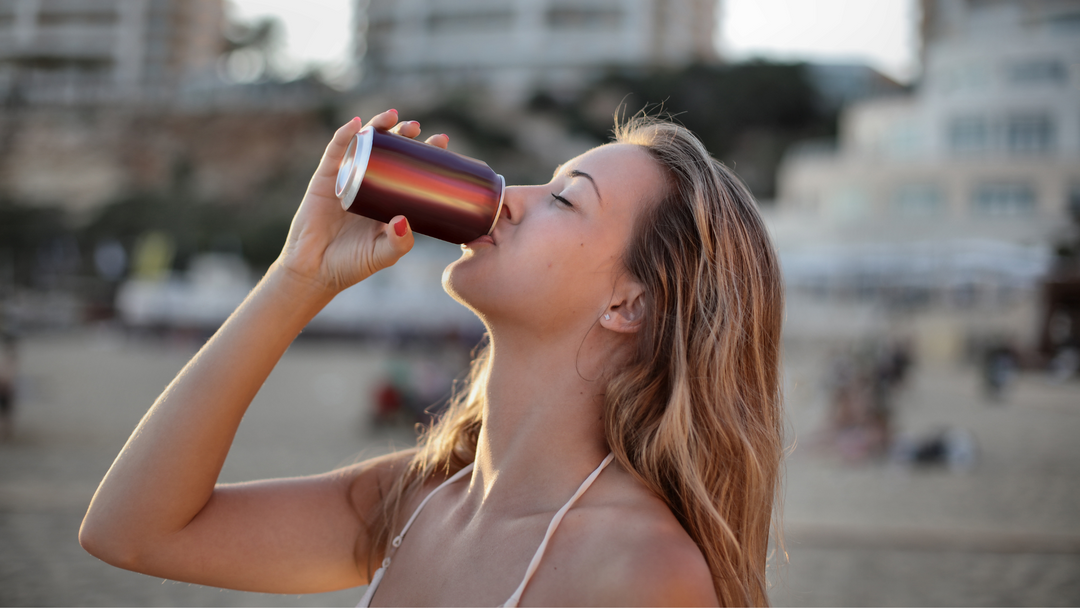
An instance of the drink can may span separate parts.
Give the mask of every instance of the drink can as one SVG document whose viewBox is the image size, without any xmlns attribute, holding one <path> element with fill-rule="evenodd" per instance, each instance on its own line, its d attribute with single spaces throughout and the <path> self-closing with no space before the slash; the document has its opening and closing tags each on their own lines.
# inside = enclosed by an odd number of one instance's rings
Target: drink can
<svg viewBox="0 0 1080 608">
<path fill-rule="evenodd" d="M 457 244 L 467 243 L 490 232 L 499 218 L 506 181 L 484 162 L 366 125 L 351 141 L 339 167 L 335 190 L 344 210 L 387 223 L 396 215 L 404 215 L 415 232 Z"/>
</svg>

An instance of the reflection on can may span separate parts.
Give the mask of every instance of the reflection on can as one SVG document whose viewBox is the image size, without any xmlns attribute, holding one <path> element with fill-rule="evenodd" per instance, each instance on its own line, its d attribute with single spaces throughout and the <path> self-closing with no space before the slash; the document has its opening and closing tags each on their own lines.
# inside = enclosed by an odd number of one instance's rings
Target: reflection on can
<svg viewBox="0 0 1080 608">
<path fill-rule="evenodd" d="M 397 215 L 404 215 L 415 232 L 458 244 L 469 242 L 490 232 L 499 216 L 505 184 L 503 177 L 495 172 L 484 162 L 366 125 L 353 139 L 339 167 L 336 190 L 344 209 L 385 223 Z"/>
</svg>

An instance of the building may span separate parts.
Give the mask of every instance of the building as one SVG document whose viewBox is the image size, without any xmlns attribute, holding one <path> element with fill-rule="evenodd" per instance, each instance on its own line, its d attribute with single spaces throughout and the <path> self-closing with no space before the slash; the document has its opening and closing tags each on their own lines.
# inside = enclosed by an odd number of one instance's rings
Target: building
<svg viewBox="0 0 1080 608">
<path fill-rule="evenodd" d="M 0 99 L 24 101 L 30 103 L 93 103 L 166 96 L 180 83 L 213 71 L 223 46 L 224 0 L 0 0 Z"/>
<path fill-rule="evenodd" d="M 864 100 L 847 106 L 841 114 L 837 142 L 809 142 L 789 150 L 778 171 L 777 204 L 767 215 L 781 255 L 790 295 L 789 327 L 817 337 L 854 324 L 856 307 L 862 307 L 878 333 L 905 318 L 933 358 L 956 359 L 979 343 L 1002 341 L 1031 349 L 1036 340 L 1038 285 L 1053 263 L 1054 244 L 1067 232 L 1071 214 L 1080 211 L 1080 0 L 927 0 L 923 1 L 923 73 L 912 94 Z"/>
<path fill-rule="evenodd" d="M 835 145 L 809 144 L 790 150 L 778 173 L 778 198 L 783 217 L 813 222 L 817 230 L 793 230 L 785 237 L 787 246 L 805 249 L 826 243 L 839 253 L 839 246 L 929 243 L 937 250 L 926 263 L 942 260 L 943 247 L 955 256 L 983 259 L 989 274 L 1014 266 L 1016 247 L 1041 249 L 1048 255 L 1049 244 L 1068 217 L 1068 209 L 1080 204 L 1080 1 L 1010 1 L 940 0 L 924 2 L 925 61 L 923 77 L 913 95 L 885 97 L 853 104 L 842 113 L 839 138 Z M 1015 271 L 1023 275 L 1038 274 L 1040 266 L 1028 260 Z M 977 239 L 983 253 L 971 254 L 969 244 Z M 881 280 L 898 276 L 893 266 Z M 898 254 L 899 260 L 914 258 Z"/>
<path fill-rule="evenodd" d="M 357 13 L 357 56 L 363 67 L 365 87 L 433 85 L 442 86 L 474 85 L 487 87 L 500 95 L 512 98 L 527 94 L 537 85 L 573 89 L 604 67 L 622 65 L 678 65 L 715 59 L 713 37 L 716 26 L 716 0 L 472 0 L 449 2 L 438 0 L 360 0 Z"/>
</svg>

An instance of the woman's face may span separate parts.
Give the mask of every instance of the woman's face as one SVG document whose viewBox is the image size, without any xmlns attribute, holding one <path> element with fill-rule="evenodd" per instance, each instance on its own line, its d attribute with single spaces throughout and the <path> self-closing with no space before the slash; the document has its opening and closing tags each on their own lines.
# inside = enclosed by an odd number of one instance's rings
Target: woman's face
<svg viewBox="0 0 1080 608">
<path fill-rule="evenodd" d="M 507 187 L 502 213 L 489 239 L 483 238 L 463 246 L 463 256 L 445 270 L 442 281 L 448 293 L 480 314 L 491 327 L 507 322 L 545 336 L 589 327 L 603 314 L 612 300 L 614 288 L 637 213 L 659 195 L 663 177 L 657 164 L 643 147 L 626 144 L 608 144 L 589 151 L 560 166 L 550 182 L 544 185 Z"/>
</svg>

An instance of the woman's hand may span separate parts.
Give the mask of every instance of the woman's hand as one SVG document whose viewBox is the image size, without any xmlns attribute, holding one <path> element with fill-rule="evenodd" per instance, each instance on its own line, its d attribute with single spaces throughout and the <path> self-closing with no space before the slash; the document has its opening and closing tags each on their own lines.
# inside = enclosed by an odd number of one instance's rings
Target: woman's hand
<svg viewBox="0 0 1080 608">
<path fill-rule="evenodd" d="M 392 265 L 413 247 L 414 237 L 404 216 L 397 216 L 387 224 L 344 211 L 335 192 L 338 167 L 350 141 L 362 126 L 360 118 L 355 118 L 337 130 L 327 147 L 292 223 L 286 243 L 275 265 L 330 297 L 382 269 Z M 397 110 L 390 110 L 375 116 L 368 124 L 411 138 L 417 137 L 420 132 L 419 123 L 412 121 L 398 122 Z M 446 149 L 448 138 L 444 135 L 436 135 L 426 139 L 429 144 Z"/>
</svg>

